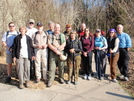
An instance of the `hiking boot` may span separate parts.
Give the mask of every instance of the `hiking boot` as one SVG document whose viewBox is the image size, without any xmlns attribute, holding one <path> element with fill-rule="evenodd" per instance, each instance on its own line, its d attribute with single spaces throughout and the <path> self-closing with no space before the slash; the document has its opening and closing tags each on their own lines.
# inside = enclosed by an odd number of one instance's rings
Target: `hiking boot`
<svg viewBox="0 0 134 101">
<path fill-rule="evenodd" d="M 5 83 L 10 83 L 11 81 L 11 77 L 7 77 Z"/>
<path fill-rule="evenodd" d="M 50 82 L 48 82 L 47 87 L 51 87 L 52 83 Z"/>
<path fill-rule="evenodd" d="M 120 75 L 119 78 L 122 79 L 124 78 L 124 75 Z"/>
<path fill-rule="evenodd" d="M 125 81 L 129 81 L 128 77 L 124 77 Z"/>
<path fill-rule="evenodd" d="M 91 80 L 91 77 L 90 73 L 88 77 L 87 75 L 87 80 Z"/>
<path fill-rule="evenodd" d="M 29 88 L 30 86 L 29 81 L 26 81 L 26 87 Z"/>
<path fill-rule="evenodd" d="M 23 85 L 19 85 L 19 88 L 22 89 L 25 87 Z"/>
<path fill-rule="evenodd" d="M 87 79 L 87 75 L 85 73 L 83 79 L 86 80 Z"/>
<path fill-rule="evenodd" d="M 47 84 L 48 82 L 48 80 L 46 79 L 44 79 L 44 83 Z"/>
<path fill-rule="evenodd" d="M 78 85 L 78 82 L 74 82 L 74 85 Z"/>
<path fill-rule="evenodd" d="M 61 77 L 60 79 L 60 83 L 63 84 L 64 84 L 64 81 Z"/>
<path fill-rule="evenodd" d="M 111 80 L 116 83 L 119 82 L 115 79 Z"/>
</svg>

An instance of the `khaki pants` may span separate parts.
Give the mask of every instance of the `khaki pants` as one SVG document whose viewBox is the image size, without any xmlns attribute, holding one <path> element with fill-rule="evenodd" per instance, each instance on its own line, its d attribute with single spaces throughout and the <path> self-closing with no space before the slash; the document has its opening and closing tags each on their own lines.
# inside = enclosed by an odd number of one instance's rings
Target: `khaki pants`
<svg viewBox="0 0 134 101">
<path fill-rule="evenodd" d="M 74 71 L 75 81 L 78 81 L 79 71 L 80 66 L 81 62 L 81 56 L 79 56 L 81 55 L 77 56 L 73 59 L 75 60 L 74 65 L 74 69 L 73 66 L 73 60 L 70 58 L 68 58 L 68 66 L 69 64 L 68 71 L 68 81 L 71 81 L 71 76 L 72 78 L 73 74 Z"/>
<path fill-rule="evenodd" d="M 29 81 L 30 77 L 30 60 L 28 58 L 24 58 L 20 57 L 21 58 L 17 59 L 16 63 L 17 61 L 17 71 L 19 80 L 19 84 L 22 85 L 23 85 L 23 81 Z"/>
<path fill-rule="evenodd" d="M 41 65 L 42 67 L 43 79 L 46 80 L 47 78 L 47 64 L 48 54 L 48 50 L 46 49 L 35 49 L 35 57 L 36 55 L 35 63 L 35 67 L 36 79 L 41 79 Z M 42 66 L 41 64 L 42 62 Z"/>
<path fill-rule="evenodd" d="M 50 52 L 49 65 L 49 82 L 53 82 L 55 77 L 56 63 L 58 64 L 59 72 L 59 77 L 60 79 L 64 79 L 63 74 L 64 76 L 64 61 L 60 60 L 59 55 L 58 55 L 55 53 L 51 51 Z"/>
<path fill-rule="evenodd" d="M 116 79 L 116 68 L 117 62 L 119 58 L 119 52 L 117 55 L 116 53 L 114 57 L 111 57 L 111 61 L 109 57 L 108 59 L 110 65 L 110 60 L 111 62 L 110 70 L 111 76 L 112 79 Z"/>
</svg>

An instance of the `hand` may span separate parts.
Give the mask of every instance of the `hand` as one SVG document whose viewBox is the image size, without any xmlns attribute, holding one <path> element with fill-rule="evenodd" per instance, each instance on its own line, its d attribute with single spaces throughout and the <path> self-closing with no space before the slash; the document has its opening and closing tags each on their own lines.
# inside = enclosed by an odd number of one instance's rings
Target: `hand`
<svg viewBox="0 0 134 101">
<path fill-rule="evenodd" d="M 75 53 L 74 48 L 69 50 L 71 54 L 72 53 Z"/>
<path fill-rule="evenodd" d="M 47 48 L 47 44 L 46 44 L 42 46 L 42 49 L 46 49 Z"/>
<path fill-rule="evenodd" d="M 15 56 L 13 59 L 13 63 L 15 63 L 17 59 L 16 58 Z"/>
<path fill-rule="evenodd" d="M 102 50 L 100 49 L 102 48 L 98 47 L 93 48 L 95 49 Z"/>
<path fill-rule="evenodd" d="M 61 52 L 57 50 L 56 53 L 57 55 L 61 55 Z"/>
<path fill-rule="evenodd" d="M 41 49 L 42 49 L 42 46 L 37 45 L 36 48 Z"/>
<path fill-rule="evenodd" d="M 32 56 L 32 60 L 35 60 L 35 56 Z"/>
<path fill-rule="evenodd" d="M 10 48 L 9 51 L 12 52 L 12 48 Z"/>
<path fill-rule="evenodd" d="M 87 56 L 87 52 L 83 52 L 83 54 L 86 58 Z"/>
</svg>

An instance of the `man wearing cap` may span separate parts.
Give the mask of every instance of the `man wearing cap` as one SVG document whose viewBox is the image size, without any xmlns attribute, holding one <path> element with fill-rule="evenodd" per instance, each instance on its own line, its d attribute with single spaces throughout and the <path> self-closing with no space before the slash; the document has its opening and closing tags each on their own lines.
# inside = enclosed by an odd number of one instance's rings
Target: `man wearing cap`
<svg viewBox="0 0 134 101">
<path fill-rule="evenodd" d="M 56 67 L 56 63 L 58 64 L 59 70 L 59 77 L 60 83 L 64 84 L 62 83 L 64 83 L 63 77 L 64 71 L 64 61 L 60 59 L 60 56 L 63 52 L 64 48 L 66 44 L 66 42 L 64 34 L 63 35 L 60 31 L 60 26 L 59 24 L 55 24 L 54 28 L 54 32 L 53 34 L 49 34 L 48 43 L 48 45 L 50 49 L 50 54 L 49 63 L 50 61 L 49 66 L 50 67 L 49 74 L 49 78 L 48 85 L 46 86 L 51 87 L 52 83 L 54 80 Z"/>
<path fill-rule="evenodd" d="M 128 76 L 128 66 L 129 56 L 128 52 L 130 47 L 132 47 L 132 45 L 130 37 L 128 34 L 123 32 L 123 25 L 119 24 L 117 27 L 117 36 L 119 39 L 120 40 L 119 45 L 119 51 L 120 53 L 118 63 L 118 67 L 120 71 L 121 75 L 120 77 L 119 75 L 119 78 L 123 78 L 127 81 L 129 81 Z"/>
<path fill-rule="evenodd" d="M 72 28 L 71 24 L 67 24 L 66 27 L 66 31 L 63 32 L 67 41 L 68 37 L 69 38 L 70 33 L 72 29 Z"/>
<path fill-rule="evenodd" d="M 31 38 L 32 38 L 32 34 L 35 34 L 38 30 L 35 28 L 34 27 L 35 21 L 33 19 L 29 19 L 28 24 L 27 31 L 26 35 L 27 35 Z M 30 79 L 33 79 L 35 76 L 35 64 L 34 60 L 31 60 L 30 63 Z"/>
<path fill-rule="evenodd" d="M 47 78 L 47 73 L 46 75 L 47 71 L 47 60 L 48 56 L 47 51 L 48 53 L 47 46 L 48 46 L 47 43 L 48 36 L 47 32 L 45 32 L 43 31 L 43 27 L 42 23 L 37 23 L 37 27 L 38 31 L 36 33 L 32 35 L 33 45 L 35 49 L 35 55 L 36 57 L 35 62 L 35 66 L 36 80 L 37 84 L 40 80 L 41 78 L 41 62 L 42 64 L 43 79 L 45 82 L 46 84 Z"/>
</svg>

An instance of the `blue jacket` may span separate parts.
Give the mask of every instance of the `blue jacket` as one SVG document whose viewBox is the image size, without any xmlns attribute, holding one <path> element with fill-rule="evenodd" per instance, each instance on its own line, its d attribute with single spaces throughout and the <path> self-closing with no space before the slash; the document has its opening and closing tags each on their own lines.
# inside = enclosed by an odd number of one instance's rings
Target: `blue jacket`
<svg viewBox="0 0 134 101">
<path fill-rule="evenodd" d="M 130 37 L 127 33 L 122 32 L 121 34 L 117 34 L 117 38 L 118 37 L 120 41 L 119 44 L 119 48 L 128 48 L 132 47 L 132 43 Z"/>
</svg>

